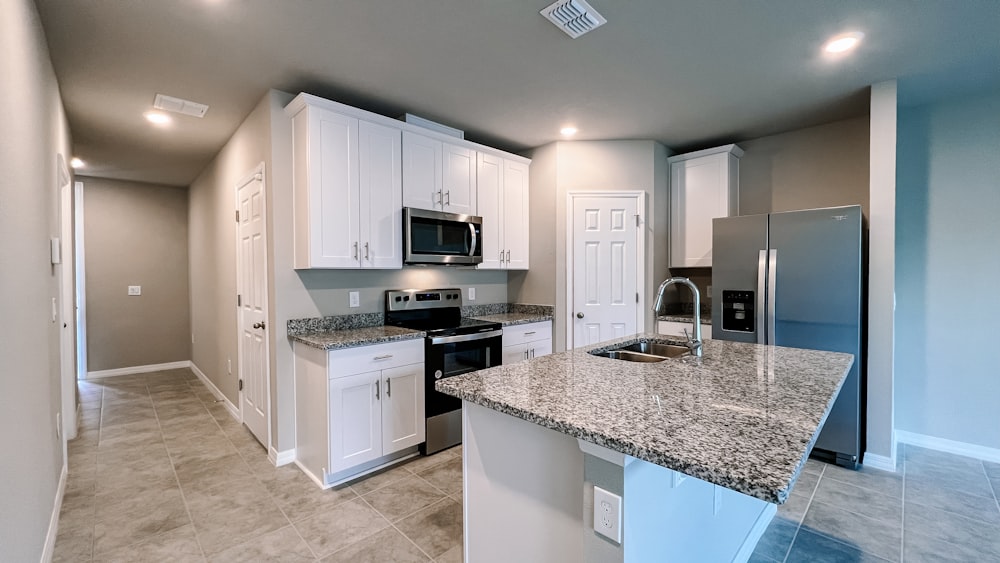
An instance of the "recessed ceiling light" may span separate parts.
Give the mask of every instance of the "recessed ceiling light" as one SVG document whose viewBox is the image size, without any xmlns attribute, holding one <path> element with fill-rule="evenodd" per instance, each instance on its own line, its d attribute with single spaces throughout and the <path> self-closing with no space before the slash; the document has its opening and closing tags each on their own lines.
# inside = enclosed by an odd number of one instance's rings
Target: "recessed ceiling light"
<svg viewBox="0 0 1000 563">
<path fill-rule="evenodd" d="M 824 46 L 824 51 L 831 54 L 837 54 L 846 52 L 855 49 L 865 35 L 861 32 L 850 32 L 835 36 L 828 41 Z"/>
<path fill-rule="evenodd" d="M 567 126 L 560 129 L 560 133 L 564 136 L 572 136 L 578 132 L 577 128 L 572 126 Z"/>
<path fill-rule="evenodd" d="M 73 157 L 70 162 L 71 167 L 74 169 L 80 169 L 85 167 L 86 165 L 85 161 L 77 157 Z"/>
<path fill-rule="evenodd" d="M 148 111 L 144 113 L 145 118 L 150 122 L 156 125 L 165 125 L 171 123 L 171 118 L 167 115 L 159 112 L 153 111 Z"/>
</svg>

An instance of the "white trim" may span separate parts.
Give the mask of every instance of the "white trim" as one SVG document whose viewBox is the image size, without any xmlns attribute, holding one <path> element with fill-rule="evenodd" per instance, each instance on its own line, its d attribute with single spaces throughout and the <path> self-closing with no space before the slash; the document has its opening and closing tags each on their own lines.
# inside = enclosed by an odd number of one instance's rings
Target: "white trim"
<svg viewBox="0 0 1000 563">
<path fill-rule="evenodd" d="M 153 364 L 87 372 L 86 379 L 95 379 L 152 372 L 164 370 L 186 368 L 191 366 L 191 362 L 187 360 L 181 361 L 157 364 Z"/>
<path fill-rule="evenodd" d="M 41 557 L 41 563 L 47 563 L 51 562 L 54 554 L 54 547 L 58 532 L 59 519 L 67 481 L 68 469 L 66 458 L 64 458 L 59 481 L 54 502 L 45 543 Z"/>
<path fill-rule="evenodd" d="M 646 213 L 646 192 L 642 190 L 631 190 L 627 191 L 571 191 L 567 193 L 566 226 L 566 308 L 565 312 L 566 330 L 566 349 L 571 350 L 574 346 L 573 294 L 573 255 L 574 245 L 573 218 L 574 200 L 578 197 L 617 198 L 635 198 L 637 213 L 640 217 L 640 223 L 636 232 L 636 285 L 639 296 L 636 312 L 636 333 L 646 332 L 645 322 L 646 318 L 645 310 L 646 296 L 647 261 L 646 250 L 646 227 L 648 220 Z M 651 330 L 655 330 L 655 324 Z"/>
<path fill-rule="evenodd" d="M 74 271 L 76 290 L 76 304 L 77 310 L 75 318 L 76 330 L 77 377 L 86 379 L 87 367 L 86 300 L 84 226 L 84 183 L 77 180 L 74 184 L 74 237 L 75 257 Z"/>
<path fill-rule="evenodd" d="M 896 472 L 896 462 L 895 457 L 889 457 L 867 452 L 865 452 L 863 458 L 863 466 L 890 472 Z"/>
<path fill-rule="evenodd" d="M 225 396 L 216 386 L 196 365 L 193 361 L 188 361 L 188 366 L 217 399 L 221 402 L 237 422 L 241 422 L 239 409 L 230 401 Z"/>
<path fill-rule="evenodd" d="M 983 446 L 942 438 L 905 431 L 896 429 L 895 438 L 897 442 L 926 448 L 948 453 L 965 456 L 996 463 L 1000 463 L 1000 449 Z"/>
<path fill-rule="evenodd" d="M 777 511 L 777 505 L 767 503 L 748 532 L 742 545 L 733 558 L 733 562 L 744 561 L 748 561 L 759 541 L 772 521 Z M 720 490 L 717 485 L 716 491 Z"/>
<path fill-rule="evenodd" d="M 294 462 L 296 458 L 295 453 L 295 449 L 286 450 L 279 452 L 272 446 L 268 448 L 268 458 L 274 466 L 278 467 L 289 464 Z"/>
</svg>

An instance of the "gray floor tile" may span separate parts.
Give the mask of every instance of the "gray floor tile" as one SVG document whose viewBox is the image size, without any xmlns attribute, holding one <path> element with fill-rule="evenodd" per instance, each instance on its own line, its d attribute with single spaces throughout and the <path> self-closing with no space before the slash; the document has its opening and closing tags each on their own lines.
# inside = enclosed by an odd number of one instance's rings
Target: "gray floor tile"
<svg viewBox="0 0 1000 563">
<path fill-rule="evenodd" d="M 902 522 L 902 498 L 886 495 L 833 479 L 822 478 L 820 481 L 813 497 L 813 502 L 822 502 L 828 505 L 839 507 L 878 520 L 882 520 L 890 522 Z"/>
<path fill-rule="evenodd" d="M 70 562 L 75 563 L 92 560 L 94 532 L 92 525 L 84 529 L 63 529 L 62 522 L 55 542 L 52 563 Z"/>
<path fill-rule="evenodd" d="M 425 554 L 401 534 L 393 528 L 387 528 L 350 546 L 338 551 L 323 559 L 325 563 L 425 563 L 431 560 Z"/>
<path fill-rule="evenodd" d="M 273 499 L 289 520 L 294 522 L 333 508 L 338 505 L 358 497 L 350 487 L 342 486 L 324 490 L 320 488 L 295 466 L 289 472 L 276 472 L 270 477 L 262 477 L 261 482 L 268 491 Z"/>
<path fill-rule="evenodd" d="M 213 563 L 226 563 L 248 561 L 264 561 L 276 563 L 296 563 L 310 561 L 315 561 L 315 556 L 293 526 L 288 526 L 279 530 L 253 538 L 242 544 L 235 546 L 209 557 L 209 561 Z"/>
<path fill-rule="evenodd" d="M 812 532 L 807 529 L 800 529 L 786 560 L 789 563 L 884 563 L 888 560 L 872 554 L 864 552 L 854 545 L 842 543 Z M 898 555 L 893 560 L 899 561 Z"/>
<path fill-rule="evenodd" d="M 803 473 L 809 473 L 817 475 L 821 475 L 828 464 L 812 459 L 808 459 L 805 464 L 803 468 Z"/>
<path fill-rule="evenodd" d="M 356 543 L 382 530 L 390 527 L 390 523 L 359 498 L 339 505 L 334 508 L 293 524 L 296 529 L 314 553 L 321 557 Z"/>
<path fill-rule="evenodd" d="M 977 496 L 939 487 L 927 481 L 919 480 L 908 480 L 906 484 L 906 503 L 908 507 L 912 504 L 926 506 L 943 510 L 973 519 L 1000 526 L 1000 510 L 995 499 L 989 497 Z"/>
<path fill-rule="evenodd" d="M 959 471 L 982 471 L 982 461 L 972 458 L 928 449 L 907 444 L 903 449 L 903 456 L 904 462 L 913 465 L 934 465 L 945 469 L 949 469 Z"/>
<path fill-rule="evenodd" d="M 888 472 L 863 466 L 857 470 L 848 469 L 833 465 L 828 465 L 822 479 L 831 479 L 847 483 L 879 493 L 895 497 L 901 498 L 903 489 L 903 473 Z"/>
<path fill-rule="evenodd" d="M 414 513 L 442 499 L 446 496 L 437 488 L 420 478 L 415 476 L 393 483 L 361 497 L 383 516 L 390 521 L 395 521 Z"/>
<path fill-rule="evenodd" d="M 204 491 L 185 492 L 185 497 L 202 547 L 206 554 L 210 555 L 242 543 L 249 539 L 287 526 L 289 522 L 275 504 L 263 486 L 254 479 L 245 479 L 236 486 L 231 483 L 226 483 Z"/>
<path fill-rule="evenodd" d="M 140 506 L 127 511 L 114 513 L 98 519 L 95 526 L 94 553 L 96 557 L 119 548 L 140 542 L 161 534 L 190 524 L 191 522 L 184 504 L 179 498 L 171 498 L 163 502 L 151 505 Z"/>
<path fill-rule="evenodd" d="M 820 479 L 820 475 L 817 473 L 806 473 L 804 470 L 793 485 L 791 492 L 808 497 L 812 495 Z"/>
<path fill-rule="evenodd" d="M 777 561 L 783 561 L 790 547 L 798 528 L 798 523 L 789 521 L 779 516 L 774 518 L 761 538 L 758 542 L 753 553 L 757 556 Z"/>
<path fill-rule="evenodd" d="M 435 559 L 435 563 L 463 563 L 464 559 L 462 545 L 449 550 Z M 771 563 L 769 562 L 758 562 L 761 563 Z"/>
<path fill-rule="evenodd" d="M 803 494 L 799 494 L 793 491 L 789 496 L 785 503 L 778 506 L 778 510 L 777 515 L 786 520 L 797 524 L 801 523 L 810 502 L 811 497 Z"/>
<path fill-rule="evenodd" d="M 205 561 L 192 526 L 188 525 L 161 534 L 135 544 L 124 547 L 96 556 L 93 561 L 121 562 L 178 563 L 193 563 Z"/>
<path fill-rule="evenodd" d="M 831 505 L 819 502 L 814 499 L 805 516 L 802 526 L 809 530 L 852 545 L 863 551 L 894 561 L 898 561 L 901 542 L 902 524 L 901 520 L 877 520 Z"/>
<path fill-rule="evenodd" d="M 451 450 L 446 450 L 429 456 L 419 456 L 405 463 L 405 467 L 415 473 L 417 473 L 457 458 L 455 455 L 451 454 Z"/>
<path fill-rule="evenodd" d="M 462 466 L 462 460 L 459 458 L 454 458 L 446 462 L 417 473 L 417 475 L 426 480 L 433 485 L 448 494 L 456 493 L 462 490 L 463 485 Z"/>
<path fill-rule="evenodd" d="M 451 549 L 462 546 L 463 536 L 463 517 L 461 505 L 450 499 L 445 499 L 426 508 L 396 523 L 396 528 L 420 547 L 422 551 L 432 558 L 437 558 Z"/>
<path fill-rule="evenodd" d="M 927 551 L 935 544 L 950 544 L 962 547 L 973 552 L 987 555 L 984 561 L 993 560 L 1000 560 L 1000 526 L 981 522 L 929 507 L 908 504 L 904 519 L 906 542 L 912 550 Z M 948 546 L 938 547 L 938 551 L 945 551 Z"/>
<path fill-rule="evenodd" d="M 405 465 L 395 467 L 376 473 L 365 476 L 358 480 L 350 482 L 351 487 L 358 495 L 364 495 L 392 483 L 412 477 L 413 473 L 408 468 L 409 463 Z"/>
<path fill-rule="evenodd" d="M 252 473 L 243 459 L 236 451 L 220 456 L 207 456 L 187 460 L 182 463 L 174 463 L 174 469 L 181 487 L 185 491 L 206 490 L 225 483 L 236 483 L 253 479 Z"/>
<path fill-rule="evenodd" d="M 907 464 L 905 468 L 908 483 L 919 481 L 926 485 L 959 491 L 968 494 L 986 497 L 993 497 L 991 485 L 982 467 L 975 469 L 965 469 L 959 470 L 932 465 Z"/>
</svg>

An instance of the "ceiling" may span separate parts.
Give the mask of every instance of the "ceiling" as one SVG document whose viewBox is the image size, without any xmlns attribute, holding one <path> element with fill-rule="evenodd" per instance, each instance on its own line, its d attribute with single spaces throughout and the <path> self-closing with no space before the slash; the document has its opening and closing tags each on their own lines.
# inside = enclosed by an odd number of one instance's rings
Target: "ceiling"
<svg viewBox="0 0 1000 563">
<path fill-rule="evenodd" d="M 609 23 L 578 39 L 571 39 L 538 14 L 551 0 L 73 0 L 36 0 L 72 131 L 75 154 L 89 163 L 83 174 L 183 186 L 191 183 L 270 87 L 293 93 L 305 91 L 390 116 L 413 113 L 466 131 L 466 138 L 515 152 L 561 139 L 559 128 L 572 123 L 580 129 L 575 139 L 654 139 L 682 152 L 866 114 L 868 85 L 899 77 L 902 102 L 917 103 L 968 91 L 1000 88 L 1000 3 L 991 0 L 589 0 Z M 204 119 L 176 115 L 171 128 L 154 128 L 142 118 L 158 92 L 210 105 Z M 820 47 L 829 36 L 854 29 L 867 34 L 858 51 L 837 60 L 821 56 Z"/>
</svg>

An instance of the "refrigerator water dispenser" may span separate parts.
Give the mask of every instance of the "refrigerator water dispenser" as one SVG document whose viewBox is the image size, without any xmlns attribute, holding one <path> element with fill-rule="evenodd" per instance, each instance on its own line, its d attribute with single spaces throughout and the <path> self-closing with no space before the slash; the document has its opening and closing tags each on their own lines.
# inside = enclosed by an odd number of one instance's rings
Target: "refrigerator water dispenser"
<svg viewBox="0 0 1000 563">
<path fill-rule="evenodd" d="M 755 291 L 722 290 L 722 330 L 752 333 L 755 329 Z"/>
</svg>

